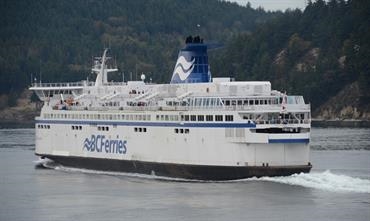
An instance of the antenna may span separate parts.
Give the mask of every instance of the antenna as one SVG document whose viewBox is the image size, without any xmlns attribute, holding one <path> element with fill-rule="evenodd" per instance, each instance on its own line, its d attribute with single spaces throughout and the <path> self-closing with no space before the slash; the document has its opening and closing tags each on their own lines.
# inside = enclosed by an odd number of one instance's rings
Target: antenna
<svg viewBox="0 0 370 221">
<path fill-rule="evenodd" d="M 42 77 L 41 64 L 41 60 L 40 58 L 39 67 L 40 81 L 40 85 L 42 82 Z"/>
</svg>

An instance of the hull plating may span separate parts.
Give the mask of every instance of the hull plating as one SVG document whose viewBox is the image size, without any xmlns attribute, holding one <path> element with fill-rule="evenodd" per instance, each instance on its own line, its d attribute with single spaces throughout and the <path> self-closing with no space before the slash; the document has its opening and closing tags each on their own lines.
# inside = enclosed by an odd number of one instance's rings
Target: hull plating
<svg viewBox="0 0 370 221">
<path fill-rule="evenodd" d="M 200 180 L 234 180 L 254 177 L 271 176 L 288 176 L 297 173 L 308 173 L 312 167 L 311 165 L 279 166 L 220 166 L 198 165 L 177 164 L 159 163 L 139 161 L 119 160 L 107 159 L 64 156 L 42 155 L 64 166 L 96 170 L 104 171 L 123 172 L 136 173 L 160 176 L 178 178 Z"/>
</svg>

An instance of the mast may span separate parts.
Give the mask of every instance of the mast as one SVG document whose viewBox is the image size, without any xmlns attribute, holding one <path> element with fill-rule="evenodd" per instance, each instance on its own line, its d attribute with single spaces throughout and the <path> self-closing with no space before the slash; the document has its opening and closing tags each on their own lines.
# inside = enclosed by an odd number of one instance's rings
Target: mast
<svg viewBox="0 0 370 221">
<path fill-rule="evenodd" d="M 106 48 L 103 53 L 103 56 L 101 57 L 96 57 L 94 63 L 94 65 L 92 69 L 92 72 L 97 73 L 96 81 L 95 82 L 95 86 L 97 86 L 106 85 L 108 82 L 108 73 L 118 71 L 118 69 L 116 68 L 108 68 L 106 62 L 111 57 L 107 57 L 108 48 Z"/>
</svg>

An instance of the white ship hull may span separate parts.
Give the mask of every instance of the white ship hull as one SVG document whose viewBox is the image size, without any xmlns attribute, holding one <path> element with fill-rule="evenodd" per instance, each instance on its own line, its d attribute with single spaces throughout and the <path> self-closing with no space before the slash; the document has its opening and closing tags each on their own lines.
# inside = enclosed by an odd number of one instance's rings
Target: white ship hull
<svg viewBox="0 0 370 221">
<path fill-rule="evenodd" d="M 108 68 L 106 50 L 102 57 L 98 57 L 92 70 L 98 74 L 95 82 L 84 81 L 75 83 L 35 84 L 30 89 L 34 91 L 44 103 L 40 116 L 36 118 L 36 155 L 52 159 L 66 166 L 103 170 L 141 173 L 189 179 L 208 180 L 224 180 L 266 176 L 281 176 L 310 171 L 311 167 L 309 159 L 310 119 L 310 105 L 305 103 L 302 96 L 288 96 L 284 93 L 271 90 L 271 82 L 233 82 L 227 78 L 212 79 L 209 69 L 207 53 L 207 46 L 199 37 L 194 39 L 188 36 L 186 47 L 180 51 L 174 72 L 170 84 L 146 84 L 144 74 L 141 81 L 108 82 L 107 74 L 118 69 Z"/>
<path fill-rule="evenodd" d="M 72 120 L 46 120 L 38 119 L 36 125 L 36 154 L 52 159 L 67 166 L 80 167 L 90 169 L 129 172 L 151 174 L 189 179 L 219 180 L 266 176 L 280 176 L 309 171 L 311 167 L 309 163 L 309 133 L 281 134 L 254 133 L 250 131 L 257 127 L 254 123 L 178 122 L 110 121 Z"/>
</svg>

